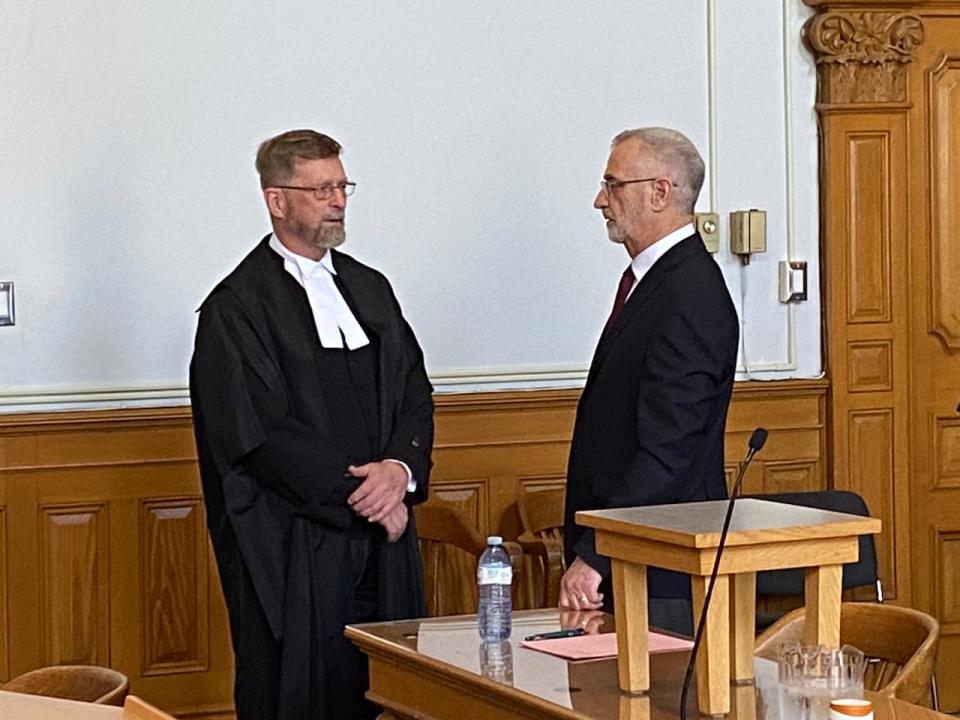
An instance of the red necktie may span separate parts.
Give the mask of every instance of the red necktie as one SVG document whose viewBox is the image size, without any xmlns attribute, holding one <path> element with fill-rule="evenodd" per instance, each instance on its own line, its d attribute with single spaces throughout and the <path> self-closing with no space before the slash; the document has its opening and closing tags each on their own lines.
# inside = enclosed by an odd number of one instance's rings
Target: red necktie
<svg viewBox="0 0 960 720">
<path fill-rule="evenodd" d="M 623 274 L 620 281 L 612 310 L 604 328 L 604 334 L 606 334 L 624 307 L 628 295 L 635 281 L 635 276 L 631 265 L 626 268 Z"/>
</svg>

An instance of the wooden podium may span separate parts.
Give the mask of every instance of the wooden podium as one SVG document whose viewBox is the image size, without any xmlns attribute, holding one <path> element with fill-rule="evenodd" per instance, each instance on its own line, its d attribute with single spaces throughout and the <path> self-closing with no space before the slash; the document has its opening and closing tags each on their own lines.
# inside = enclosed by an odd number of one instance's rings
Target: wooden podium
<svg viewBox="0 0 960 720">
<path fill-rule="evenodd" d="M 878 519 L 754 499 L 741 499 L 736 501 L 706 621 L 696 668 L 699 708 L 708 715 L 727 714 L 730 710 L 730 680 L 741 683 L 753 680 L 756 571 L 806 567 L 805 598 L 807 613 L 805 636 L 806 643 L 839 646 L 842 565 L 858 559 L 858 535 L 878 533 L 882 527 Z M 650 565 L 691 574 L 694 628 L 699 620 L 727 508 L 726 500 L 705 502 L 579 512 L 576 521 L 595 530 L 597 552 L 611 558 L 618 646 L 620 688 L 631 693 L 645 693 L 650 689 L 646 566 Z"/>
</svg>

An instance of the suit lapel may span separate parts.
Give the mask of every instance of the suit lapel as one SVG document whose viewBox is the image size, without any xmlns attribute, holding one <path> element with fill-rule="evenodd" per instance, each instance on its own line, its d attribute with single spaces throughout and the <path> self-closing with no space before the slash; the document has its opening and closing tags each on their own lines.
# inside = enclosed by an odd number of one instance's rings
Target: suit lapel
<svg viewBox="0 0 960 720">
<path fill-rule="evenodd" d="M 656 261 L 630 295 L 621 312 L 609 329 L 601 338 L 596 349 L 588 376 L 587 387 L 604 360 L 615 345 L 618 337 L 634 320 L 672 270 L 698 249 L 696 243 L 701 242 L 699 236 L 695 234 L 681 241 Z"/>
</svg>

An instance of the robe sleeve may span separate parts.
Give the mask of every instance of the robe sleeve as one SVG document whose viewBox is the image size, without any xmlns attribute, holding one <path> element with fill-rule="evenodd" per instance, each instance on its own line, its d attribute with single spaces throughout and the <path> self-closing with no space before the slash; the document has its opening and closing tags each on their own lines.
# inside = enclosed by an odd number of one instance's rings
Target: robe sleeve
<svg viewBox="0 0 960 720">
<path fill-rule="evenodd" d="M 196 339 L 191 380 L 193 402 L 200 405 L 201 431 L 220 476 L 224 477 L 239 466 L 249 471 L 260 485 L 277 493 L 308 515 L 320 506 L 345 506 L 346 499 L 357 484 L 356 479 L 346 476 L 347 458 L 323 435 L 293 418 L 285 383 L 266 339 L 261 336 L 238 299 L 227 289 L 222 289 L 210 297 L 201 309 Z"/>
<path fill-rule="evenodd" d="M 400 384 L 403 390 L 395 420 L 385 448 L 384 457 L 401 460 L 408 465 L 417 484 L 416 490 L 407 497 L 408 503 L 415 504 L 426 500 L 431 462 L 434 429 L 433 420 L 434 406 L 432 396 L 433 388 L 426 373 L 422 351 L 410 326 L 400 315 L 404 362 L 404 376 Z M 400 308 L 394 296 L 393 301 L 396 311 L 400 314 Z"/>
</svg>

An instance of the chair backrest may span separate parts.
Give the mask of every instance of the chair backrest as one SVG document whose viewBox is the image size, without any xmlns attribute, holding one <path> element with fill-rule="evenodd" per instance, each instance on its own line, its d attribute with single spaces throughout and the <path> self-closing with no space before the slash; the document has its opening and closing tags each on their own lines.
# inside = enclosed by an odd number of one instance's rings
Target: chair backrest
<svg viewBox="0 0 960 720">
<path fill-rule="evenodd" d="M 563 560 L 563 548 L 564 488 L 552 488 L 543 490 L 521 492 L 517 501 L 523 532 L 518 541 L 529 558 L 529 570 L 526 591 L 531 601 L 531 607 L 557 607 L 560 583 L 565 567 Z"/>
<path fill-rule="evenodd" d="M 843 602 L 841 608 L 840 643 L 854 646 L 863 652 L 869 661 L 864 680 L 865 689 L 916 704 L 929 704 L 931 686 L 939 635 L 939 625 L 933 617 L 917 610 L 884 604 Z M 804 633 L 805 609 L 800 608 L 787 614 L 760 635 L 756 640 L 755 653 L 766 658 L 776 660 L 778 648 L 782 642 L 803 642 Z"/>
<path fill-rule="evenodd" d="M 124 720 L 176 720 L 173 716 L 153 706 L 139 698 L 132 695 L 128 695 L 123 704 L 123 709 L 121 717 Z"/>
<path fill-rule="evenodd" d="M 91 666 L 64 665 L 39 668 L 17 676 L 2 686 L 3 690 L 100 704 L 121 706 L 129 688 L 129 682 L 125 675 L 110 668 Z"/>
<path fill-rule="evenodd" d="M 434 616 L 476 613 L 477 605 L 476 574 L 477 559 L 486 546 L 484 538 L 471 526 L 454 504 L 437 498 L 432 498 L 425 503 L 415 506 L 414 511 L 418 536 L 428 615 Z"/>
<path fill-rule="evenodd" d="M 854 492 L 837 490 L 760 495 L 751 496 L 760 499 L 864 516 L 869 516 L 869 511 L 863 498 Z M 859 556 L 857 562 L 843 565 L 842 586 L 844 590 L 869 586 L 876 594 L 875 599 L 882 600 L 882 594 L 878 584 L 876 550 L 873 535 L 867 534 L 859 537 Z M 805 574 L 803 569 L 784 570 L 757 572 L 757 595 L 802 595 L 804 591 L 804 580 Z"/>
<path fill-rule="evenodd" d="M 518 508 L 522 525 L 524 531 L 542 539 L 551 539 L 562 543 L 562 533 L 564 514 L 564 488 L 554 488 L 538 491 L 522 491 L 518 498 Z"/>
</svg>

